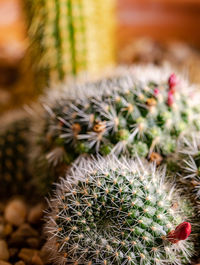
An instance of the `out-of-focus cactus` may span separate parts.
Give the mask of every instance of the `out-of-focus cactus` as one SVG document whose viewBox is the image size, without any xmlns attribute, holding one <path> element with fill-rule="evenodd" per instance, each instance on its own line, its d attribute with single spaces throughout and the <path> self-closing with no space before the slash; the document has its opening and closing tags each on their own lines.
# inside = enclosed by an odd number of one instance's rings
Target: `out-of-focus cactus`
<svg viewBox="0 0 200 265">
<path fill-rule="evenodd" d="M 187 222 L 190 218 L 191 211 L 186 202 L 180 199 L 173 187 L 168 185 L 165 180 L 165 172 L 161 170 L 156 172 L 154 165 L 147 166 L 140 160 L 126 160 L 124 157 L 119 160 L 115 157 L 109 156 L 106 158 L 101 158 L 89 160 L 84 158 L 79 161 L 79 166 L 75 165 L 58 186 L 54 196 L 50 201 L 50 209 L 46 219 L 45 231 L 48 239 L 47 244 L 52 255 L 52 261 L 56 264 L 68 264 L 69 261 L 75 264 L 141 264 L 146 265 L 161 264 L 184 264 L 188 263 L 192 252 L 192 237 L 187 239 L 191 231 L 191 225 Z"/>
<path fill-rule="evenodd" d="M 31 182 L 30 178 L 29 163 L 30 145 L 30 130 L 29 132 L 30 121 L 26 114 L 20 111 L 14 111 L 5 115 L 1 118 L 0 123 L 0 184 L 0 198 L 5 198 L 5 196 L 11 196 L 15 194 L 26 194 L 26 189 Z"/>
<path fill-rule="evenodd" d="M 99 71 L 114 64 L 115 60 L 114 35 L 115 27 L 115 0 L 54 0 L 26 0 L 26 4 L 29 22 L 29 33 L 31 44 L 32 59 L 35 60 L 34 69 L 36 72 L 36 78 L 39 74 L 40 82 L 47 81 L 51 84 L 61 80 L 67 76 L 77 74 L 82 72 L 99 73 Z"/>
</svg>

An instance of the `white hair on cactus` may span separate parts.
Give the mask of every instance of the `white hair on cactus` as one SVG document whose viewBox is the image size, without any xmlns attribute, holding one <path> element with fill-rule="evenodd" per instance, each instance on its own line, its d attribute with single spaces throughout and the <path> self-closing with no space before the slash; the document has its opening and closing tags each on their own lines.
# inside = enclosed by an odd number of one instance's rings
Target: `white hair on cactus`
<svg viewBox="0 0 200 265">
<path fill-rule="evenodd" d="M 164 84 L 169 77 L 172 72 L 171 66 L 167 65 L 163 67 L 159 67 L 150 64 L 145 66 L 143 65 L 138 65 L 129 67 L 125 66 L 116 68 L 114 71 L 110 71 L 108 75 L 103 75 L 92 82 L 88 76 L 80 82 L 77 82 L 78 79 L 73 80 L 57 85 L 51 89 L 46 91 L 45 96 L 42 96 L 41 99 L 46 105 L 56 104 L 54 103 L 63 99 L 66 100 L 71 100 L 80 98 L 84 99 L 88 99 L 88 97 L 100 97 L 104 94 L 112 94 L 116 92 L 116 96 L 119 89 L 122 93 L 129 91 L 130 87 L 134 87 L 137 85 L 144 86 L 150 81 L 160 84 Z M 178 75 L 179 81 L 179 87 L 180 89 L 184 88 L 184 93 L 192 95 L 195 89 L 196 91 L 196 86 L 190 84 L 187 78 L 182 75 Z M 200 96 L 196 97 L 196 93 L 193 99 L 197 102 Z M 98 84 L 98 88 L 97 90 L 96 84 Z M 139 91 L 135 93 L 140 93 L 140 89 Z M 194 101 L 189 102 L 192 104 Z M 119 81 L 117 80 L 119 77 Z"/>
<path fill-rule="evenodd" d="M 50 250 L 52 261 L 56 264 L 67 264 L 72 261 L 75 264 L 135 264 L 150 265 L 157 264 L 161 265 L 168 264 L 180 265 L 188 262 L 192 253 L 192 237 L 186 240 L 178 240 L 172 243 L 171 238 L 168 238 L 169 232 L 181 222 L 189 218 L 188 212 L 184 212 L 181 200 L 174 187 L 166 182 L 164 169 L 157 170 L 154 164 L 148 165 L 138 158 L 134 160 L 123 157 L 120 160 L 113 155 L 105 158 L 99 157 L 97 160 L 85 158 L 80 159 L 79 163 L 75 163 L 66 177 L 58 184 L 54 196 L 49 203 L 50 209 L 47 214 L 46 219 L 45 232 L 47 236 L 47 243 L 46 247 Z"/>
</svg>

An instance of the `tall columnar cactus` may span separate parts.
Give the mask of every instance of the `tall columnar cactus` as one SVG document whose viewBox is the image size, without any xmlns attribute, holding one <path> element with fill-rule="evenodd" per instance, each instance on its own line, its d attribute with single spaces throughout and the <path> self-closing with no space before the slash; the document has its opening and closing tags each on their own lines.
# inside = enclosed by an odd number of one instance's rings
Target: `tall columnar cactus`
<svg viewBox="0 0 200 265">
<path fill-rule="evenodd" d="M 52 255 L 52 260 L 57 264 L 68 264 L 68 262 L 73 262 L 73 264 L 114 264 L 118 265 L 127 264 L 143 264 L 147 265 L 160 264 L 185 264 L 189 261 L 192 250 L 192 236 L 187 239 L 191 231 L 191 226 L 188 222 L 191 212 L 186 202 L 182 201 L 176 193 L 173 187 L 169 187 L 164 178 L 165 172 L 161 170 L 156 172 L 154 165 L 146 166 L 139 159 L 135 161 L 131 160 L 127 161 L 124 157 L 119 160 L 116 157 L 110 156 L 109 157 L 90 160 L 84 158 L 80 161 L 78 166 L 74 166 L 66 177 L 58 185 L 54 196 L 50 201 L 50 209 L 47 216 L 45 231 L 48 238 L 47 243 Z"/>
<path fill-rule="evenodd" d="M 199 105 L 195 101 L 198 97 L 185 80 L 172 74 L 166 69 L 161 69 L 150 66 L 145 67 L 134 67 L 130 69 L 118 69 L 113 77 L 109 77 L 100 81 L 71 87 L 63 86 L 59 92 L 50 93 L 46 102 L 46 115 L 43 120 L 44 122 L 39 136 L 41 149 L 40 153 L 44 155 L 51 165 L 55 166 L 60 163 L 68 164 L 81 154 L 97 154 L 106 155 L 110 153 L 114 153 L 118 155 L 125 154 L 133 156 L 137 154 L 143 157 L 147 157 L 152 161 L 156 161 L 158 165 L 162 162 L 163 158 L 168 156 L 174 152 L 179 135 L 188 130 L 199 128 L 198 119 L 200 112 Z"/>
<path fill-rule="evenodd" d="M 61 80 L 68 75 L 76 74 L 87 71 L 88 72 L 96 73 L 108 66 L 113 65 L 115 60 L 114 42 L 115 14 L 115 0 L 54 0 L 25 0 L 29 16 L 29 32 L 31 43 L 33 61 L 35 58 L 35 68 L 37 75 L 41 76 L 41 71 L 43 71 L 45 80 L 51 83 Z"/>
<path fill-rule="evenodd" d="M 30 150 L 29 128 L 30 124 L 29 118 L 22 112 L 20 111 L 7 113 L 0 121 L 0 184 L 0 197 L 11 196 L 16 193 L 18 194 L 22 192 L 25 194 L 28 182 L 30 185 L 30 174 L 28 165 L 29 163 L 28 158 Z"/>
</svg>

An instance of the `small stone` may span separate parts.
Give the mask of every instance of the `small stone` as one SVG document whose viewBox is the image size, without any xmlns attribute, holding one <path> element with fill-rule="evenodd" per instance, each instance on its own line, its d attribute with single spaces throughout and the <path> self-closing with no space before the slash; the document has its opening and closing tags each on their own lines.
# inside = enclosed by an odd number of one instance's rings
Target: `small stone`
<svg viewBox="0 0 200 265">
<path fill-rule="evenodd" d="M 34 229 L 27 223 L 25 223 L 21 225 L 13 234 L 15 236 L 19 236 L 24 238 L 33 237 L 39 237 L 39 233 Z"/>
<path fill-rule="evenodd" d="M 32 259 L 34 256 L 34 255 L 38 255 L 38 251 L 34 249 L 32 249 L 22 248 L 18 255 L 18 257 L 24 261 L 26 263 L 31 263 Z"/>
<path fill-rule="evenodd" d="M 36 254 L 32 257 L 31 264 L 36 265 L 43 265 L 43 263 L 41 259 L 38 254 Z"/>
<path fill-rule="evenodd" d="M 43 216 L 44 205 L 41 203 L 39 204 L 38 204 L 30 210 L 29 214 L 28 215 L 28 222 L 32 224 L 35 224 L 41 221 L 41 219 Z"/>
<path fill-rule="evenodd" d="M 12 264 L 2 260 L 0 260 L 0 265 L 12 265 Z"/>
<path fill-rule="evenodd" d="M 9 244 L 12 246 L 17 246 L 15 247 L 23 246 L 23 247 L 27 245 L 27 241 L 25 241 L 29 238 L 39 238 L 39 233 L 28 224 L 24 223 L 26 224 L 22 224 L 12 235 L 9 241 Z"/>
<path fill-rule="evenodd" d="M 40 243 L 39 239 L 37 238 L 28 238 L 27 241 L 27 245 L 28 243 L 29 247 L 37 249 L 39 247 Z"/>
<path fill-rule="evenodd" d="M 2 260 L 7 261 L 9 258 L 9 253 L 7 244 L 4 240 L 0 240 L 0 260 Z"/>
<path fill-rule="evenodd" d="M 19 261 L 14 264 L 16 265 L 24 265 L 26 264 L 22 261 Z"/>
<path fill-rule="evenodd" d="M 24 223 L 27 213 L 26 205 L 25 204 L 22 200 L 18 199 L 16 199 L 12 201 L 6 206 L 4 215 L 6 220 L 7 221 L 11 224 L 16 225 L 14 226 L 19 226 Z"/>
</svg>

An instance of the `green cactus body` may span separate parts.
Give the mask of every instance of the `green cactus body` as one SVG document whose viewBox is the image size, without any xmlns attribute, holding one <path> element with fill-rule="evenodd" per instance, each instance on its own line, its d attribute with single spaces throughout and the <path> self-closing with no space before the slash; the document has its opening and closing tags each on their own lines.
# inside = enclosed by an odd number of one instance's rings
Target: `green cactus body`
<svg viewBox="0 0 200 265">
<path fill-rule="evenodd" d="M 196 119 L 198 119 L 200 112 L 190 93 L 190 86 L 181 78 L 173 95 L 170 95 L 169 79 L 170 73 L 167 69 L 160 69 L 150 66 L 146 67 L 134 67 L 128 70 L 116 70 L 115 77 L 109 77 L 101 81 L 92 83 L 88 83 L 70 88 L 64 86 L 56 96 L 49 94 L 49 100 L 45 101 L 47 111 L 40 137 L 43 141 L 41 145 L 42 152 L 45 156 L 54 155 L 54 149 L 61 145 L 66 155 L 71 157 L 72 161 L 80 155 L 84 153 L 105 155 L 111 153 L 115 153 L 116 155 L 127 154 L 132 156 L 138 154 L 151 160 L 162 161 L 162 159 L 169 156 L 174 152 L 179 135 L 190 129 L 196 129 Z M 199 94 L 194 94 L 196 98 Z M 46 142 L 47 136 L 50 136 Z"/>
<path fill-rule="evenodd" d="M 28 136 L 29 127 L 30 123 L 28 118 L 23 114 L 9 113 L 10 118 L 8 115 L 1 119 L 0 138 L 0 183 L 1 181 L 0 190 L 0 197 L 5 199 L 5 196 L 11 196 L 14 194 L 26 193 L 27 182 L 30 182 L 29 178 L 30 174 L 28 164 L 29 147 L 30 147 Z M 11 122 L 7 121 L 11 118 Z M 14 116 L 14 118 L 11 117 Z"/>
<path fill-rule="evenodd" d="M 30 0 L 26 0 L 29 24 L 29 33 L 31 45 L 31 50 L 33 61 L 35 61 L 34 70 L 39 78 L 44 77 L 44 82 L 52 84 L 62 80 L 66 77 L 88 71 L 96 74 L 107 66 L 111 66 L 115 63 L 114 46 L 114 11 L 115 1 L 79 0 L 38 0 L 34 1 Z M 107 47 L 101 48 L 100 43 L 107 43 Z M 107 20 L 107 25 L 105 25 L 105 15 Z"/>
<path fill-rule="evenodd" d="M 73 262 L 73 264 L 142 264 L 146 265 L 161 264 L 184 264 L 188 262 L 192 249 L 192 237 L 186 241 L 182 240 L 178 240 L 172 243 L 171 231 L 182 222 L 189 218 L 189 212 L 183 210 L 185 202 L 181 201 L 172 187 L 168 186 L 164 179 L 164 171 L 156 172 L 154 165 L 146 166 L 141 161 L 127 160 L 123 158 L 119 160 L 111 155 L 106 158 L 101 158 L 94 160 L 83 159 L 79 161 L 79 166 L 75 165 L 69 174 L 61 182 L 58 186 L 55 196 L 50 202 L 50 210 L 46 218 L 46 224 L 45 231 L 48 238 L 47 243 L 52 255 L 52 260 L 57 264 L 69 264 L 66 262 Z"/>
</svg>

